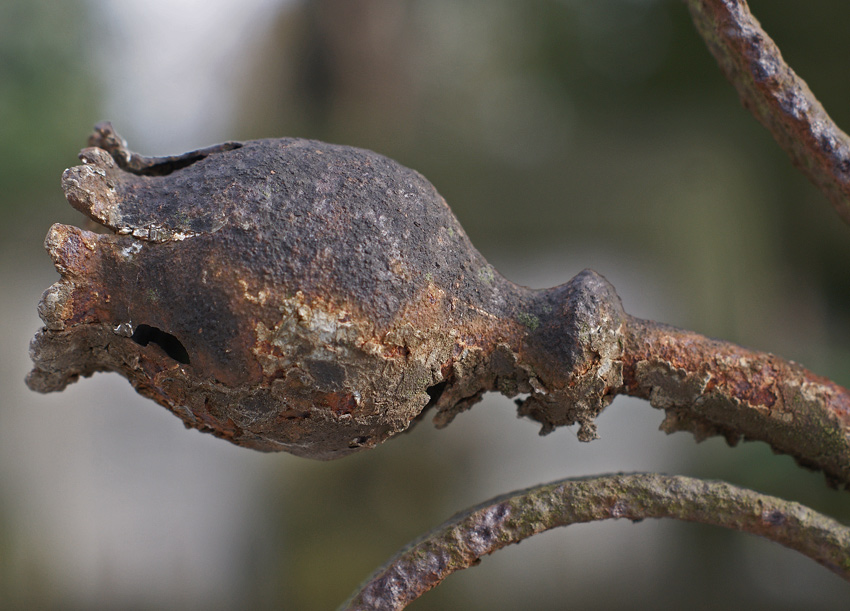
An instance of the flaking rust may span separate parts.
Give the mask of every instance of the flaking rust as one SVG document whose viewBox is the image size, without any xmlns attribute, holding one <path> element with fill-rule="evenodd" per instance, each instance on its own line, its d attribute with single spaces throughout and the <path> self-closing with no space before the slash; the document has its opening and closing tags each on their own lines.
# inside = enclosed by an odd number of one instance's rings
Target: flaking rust
<svg viewBox="0 0 850 611">
<path fill-rule="evenodd" d="M 83 163 L 64 172 L 62 184 L 69 203 L 110 232 L 100 234 L 57 223 L 44 243 L 62 278 L 43 294 L 38 310 L 44 324 L 30 345 L 34 367 L 26 381 L 33 390 L 50 393 L 97 371 L 118 371 L 140 392 L 168 408 L 188 425 L 250 448 L 328 459 L 371 447 L 408 428 L 428 408 L 436 409 L 436 423 L 444 425 L 490 390 L 527 395 L 520 403 L 520 413 L 542 423 L 544 433 L 558 426 L 580 423 L 579 438 L 595 438 L 594 419 L 622 384 L 622 309 L 613 288 L 595 272 L 584 272 L 564 286 L 538 292 L 509 283 L 479 255 L 435 188 L 419 174 L 370 151 L 298 139 L 232 142 L 174 157 L 148 158 L 132 153 L 109 124 L 100 124 L 79 156 Z"/>
<path fill-rule="evenodd" d="M 140 392 L 168 408 L 188 425 L 251 448 L 328 460 L 374 446 L 411 426 L 432 408 L 436 426 L 444 426 L 491 390 L 517 397 L 519 414 L 541 423 L 541 433 L 577 423 L 580 441 L 596 438 L 595 417 L 619 394 L 639 396 L 668 413 L 662 429 L 691 431 L 698 439 L 721 434 L 733 445 L 741 439 L 762 440 L 806 466 L 823 470 L 832 484 L 850 484 L 850 392 L 784 359 L 626 315 L 612 285 L 589 269 L 558 288 L 532 291 L 503 279 L 473 247 L 443 199 L 423 176 L 373 152 L 307 140 L 285 139 L 227 143 L 174 157 L 150 158 L 132 153 L 108 124 L 100 124 L 80 156 L 83 164 L 65 171 L 62 184 L 69 203 L 110 232 L 96 233 L 57 223 L 44 242 L 62 278 L 43 294 L 38 311 L 45 325 L 30 344 L 34 368 L 26 380 L 32 389 L 48 393 L 98 371 L 118 371 Z"/>
</svg>

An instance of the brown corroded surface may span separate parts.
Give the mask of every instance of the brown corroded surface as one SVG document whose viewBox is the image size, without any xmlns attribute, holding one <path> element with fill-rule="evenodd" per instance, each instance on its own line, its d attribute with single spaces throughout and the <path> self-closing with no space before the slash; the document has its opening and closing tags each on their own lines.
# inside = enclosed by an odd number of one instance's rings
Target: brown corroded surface
<svg viewBox="0 0 850 611">
<path fill-rule="evenodd" d="M 45 243 L 62 279 L 46 291 L 38 309 L 45 324 L 32 343 L 31 388 L 47 393 L 97 371 L 115 371 L 127 377 L 139 392 L 168 407 L 187 424 L 245 446 L 325 459 L 370 447 L 407 428 L 428 407 L 436 408 L 438 424 L 444 425 L 490 390 L 525 395 L 520 412 L 542 423 L 545 432 L 559 425 L 581 423 L 580 438 L 594 438 L 593 420 L 619 386 L 616 336 L 621 309 L 611 286 L 591 271 L 556 289 L 534 292 L 505 281 L 475 250 L 440 195 L 421 175 L 373 152 L 307 140 L 287 139 L 229 143 L 175 157 L 147 158 L 131 152 L 108 124 L 101 124 L 80 156 L 83 164 L 65 171 L 62 184 L 69 203 L 112 233 L 94 233 L 64 225 L 52 226 Z"/>
<path fill-rule="evenodd" d="M 726 76 L 736 88 L 743 104 L 773 135 L 797 168 L 825 193 L 845 222 L 850 223 L 850 138 L 834 122 L 803 80 L 787 65 L 775 43 L 760 26 L 745 0 L 687 0 L 696 28 Z"/>
<path fill-rule="evenodd" d="M 792 455 L 804 466 L 821 468 L 833 483 L 847 483 L 850 479 L 850 397 L 847 390 L 795 364 L 768 353 L 754 351 L 726 342 L 708 339 L 698 334 L 654 322 L 631 318 L 627 325 L 623 393 L 648 399 L 654 407 L 664 409 L 667 415 L 662 427 L 667 432 L 682 430 L 692 431 L 699 440 L 714 435 L 723 435 L 732 445 L 743 439 L 765 440 L 777 451 Z"/>
<path fill-rule="evenodd" d="M 500 496 L 459 514 L 406 547 L 373 574 L 341 609 L 354 611 L 402 609 L 454 572 L 476 565 L 484 556 L 546 530 L 578 523 L 616 519 L 639 521 L 648 518 L 669 518 L 719 526 L 764 537 L 804 554 L 845 579 L 850 581 L 850 528 L 798 504 L 720 482 L 706 481 L 681 476 L 635 473 L 563 480 Z"/>
<path fill-rule="evenodd" d="M 373 152 L 305 140 L 287 139 L 229 143 L 175 157 L 147 158 L 130 152 L 109 125 L 101 125 L 81 155 L 84 164 L 65 171 L 62 183 L 69 203 L 111 232 L 97 233 L 55 224 L 44 242 L 62 278 L 45 292 L 38 309 L 45 324 L 33 340 L 30 388 L 50 392 L 97 371 L 115 371 L 126 377 L 138 391 L 168 408 L 188 425 L 251 448 L 329 459 L 374 446 L 409 427 L 431 408 L 437 426 L 444 426 L 491 390 L 518 397 L 519 414 L 541 423 L 541 433 L 577 423 L 579 440 L 596 438 L 595 418 L 618 393 L 642 397 L 666 411 L 665 430 L 689 430 L 699 438 L 722 434 L 733 444 L 742 438 L 764 441 L 805 465 L 823 470 L 833 483 L 850 483 L 850 398 L 846 390 L 780 358 L 626 315 L 612 285 L 589 269 L 558 288 L 533 291 L 505 281 L 474 249 L 443 199 L 421 175 Z"/>
</svg>

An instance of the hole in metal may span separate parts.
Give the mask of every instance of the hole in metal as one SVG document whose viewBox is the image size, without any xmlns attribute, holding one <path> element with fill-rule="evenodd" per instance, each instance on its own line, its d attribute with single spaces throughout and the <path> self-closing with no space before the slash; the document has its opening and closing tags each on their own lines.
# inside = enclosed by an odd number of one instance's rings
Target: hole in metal
<svg viewBox="0 0 850 611">
<path fill-rule="evenodd" d="M 181 342 L 173 335 L 163 331 L 159 328 L 144 324 L 139 324 L 131 336 L 133 341 L 142 346 L 146 346 L 152 342 L 160 347 L 169 357 L 182 364 L 190 364 L 189 354 Z"/>
</svg>

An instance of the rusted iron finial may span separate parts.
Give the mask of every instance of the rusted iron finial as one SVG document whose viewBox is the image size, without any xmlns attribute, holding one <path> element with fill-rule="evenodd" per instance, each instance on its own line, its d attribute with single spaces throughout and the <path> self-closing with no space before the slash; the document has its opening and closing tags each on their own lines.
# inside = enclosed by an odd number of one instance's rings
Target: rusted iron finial
<svg viewBox="0 0 850 611">
<path fill-rule="evenodd" d="M 534 292 L 506 282 L 475 250 L 442 198 L 421 175 L 372 152 L 306 140 L 287 139 L 232 143 L 165 159 L 145 158 L 130 152 L 109 124 L 100 124 L 80 156 L 84 164 L 65 171 L 62 186 L 71 205 L 113 232 L 101 235 L 61 224 L 52 226 L 45 244 L 63 278 L 46 292 L 39 307 L 45 325 L 31 347 L 35 366 L 27 381 L 34 390 L 53 391 L 96 371 L 118 371 L 140 391 L 170 409 L 189 425 L 256 449 L 281 450 L 317 458 L 331 458 L 372 446 L 407 428 L 429 404 L 443 425 L 489 390 L 529 394 L 520 408 L 547 428 L 580 422 L 584 438 L 594 437 L 592 421 L 622 378 L 612 360 L 618 353 L 619 302 L 607 282 L 589 271 L 557 290 Z M 578 403 L 567 400 L 579 387 L 582 397 Z"/>
<path fill-rule="evenodd" d="M 580 440 L 596 438 L 594 419 L 616 394 L 640 395 L 668 412 L 665 429 L 765 441 L 839 482 L 850 482 L 850 400 L 847 391 L 784 360 L 626 315 L 612 286 L 594 271 L 584 271 L 565 285 L 545 290 L 530 290 L 505 280 L 475 250 L 443 199 L 423 176 L 373 152 L 306 140 L 286 139 L 228 143 L 174 157 L 147 158 L 131 152 L 109 124 L 100 124 L 80 157 L 84 164 L 65 171 L 62 184 L 69 203 L 112 233 L 94 233 L 58 223 L 51 228 L 45 244 L 62 278 L 45 292 L 38 309 L 45 325 L 32 342 L 31 389 L 52 392 L 96 371 L 117 371 L 140 392 L 168 408 L 189 425 L 251 448 L 329 459 L 374 446 L 411 425 L 430 407 L 440 427 L 492 390 L 517 397 L 520 414 L 541 422 L 543 431 L 578 423 Z"/>
</svg>

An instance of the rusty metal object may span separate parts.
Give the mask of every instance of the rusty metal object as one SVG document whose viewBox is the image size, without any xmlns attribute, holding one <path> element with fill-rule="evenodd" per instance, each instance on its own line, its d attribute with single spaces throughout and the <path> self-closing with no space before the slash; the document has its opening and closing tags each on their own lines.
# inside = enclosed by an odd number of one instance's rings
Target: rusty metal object
<svg viewBox="0 0 850 611">
<path fill-rule="evenodd" d="M 442 198 L 421 175 L 373 152 L 305 140 L 288 139 L 230 143 L 168 159 L 145 158 L 130 152 L 107 123 L 97 127 L 88 148 L 81 152 L 82 165 L 66 170 L 62 185 L 70 204 L 113 233 L 100 234 L 54 224 L 45 244 L 62 278 L 45 293 L 38 309 L 45 323 L 31 345 L 35 367 L 27 381 L 32 389 L 52 392 L 96 371 L 118 371 L 141 393 L 167 407 L 187 424 L 249 447 L 327 459 L 370 447 L 407 428 L 430 405 L 443 425 L 490 390 L 530 394 L 521 409 L 548 428 L 580 422 L 587 438 L 593 437 L 593 420 L 620 381 L 615 368 L 603 372 L 579 341 L 570 343 L 571 325 L 596 326 L 606 310 L 586 305 L 608 286 L 592 273 L 553 291 L 535 292 L 513 285 L 500 276 L 473 247 Z M 610 355 L 609 338 L 596 340 L 598 354 Z M 583 394 L 580 407 L 562 398 L 575 394 L 578 386 Z"/>
<path fill-rule="evenodd" d="M 716 435 L 724 436 L 731 446 L 742 440 L 766 440 L 775 451 L 792 455 L 801 466 L 823 470 L 832 485 L 848 484 L 850 478 L 850 392 L 826 379 L 815 375 L 797 364 L 768 353 L 762 353 L 655 322 L 629 318 L 624 354 L 624 384 L 621 393 L 648 399 L 653 406 L 667 412 L 661 428 L 666 432 L 689 431 L 699 440 Z"/>
<path fill-rule="evenodd" d="M 648 518 L 668 518 L 714 525 L 762 536 L 802 553 L 845 579 L 850 581 L 850 528 L 801 505 L 721 482 L 706 481 L 680 476 L 636 473 L 563 480 L 503 495 L 458 514 L 426 535 L 406 546 L 384 566 L 377 570 L 340 609 L 350 611 L 402 609 L 454 572 L 476 565 L 484 556 L 546 530 L 578 523 L 615 519 L 638 521 Z"/>
<path fill-rule="evenodd" d="M 686 0 L 699 33 L 727 78 L 737 89 L 743 105 L 770 131 L 798 169 L 825 194 L 844 221 L 850 224 L 850 138 L 834 122 L 803 80 L 785 62 L 779 49 L 752 14 L 745 0 Z"/>
<path fill-rule="evenodd" d="M 502 278 L 475 250 L 443 199 L 421 175 L 373 152 L 312 141 L 291 139 L 229 143 L 175 157 L 145 158 L 130 152 L 107 123 L 97 128 L 79 166 L 66 170 L 62 183 L 69 203 L 113 233 L 93 233 L 65 225 L 53 225 L 45 243 L 62 279 L 46 291 L 38 308 L 45 325 L 32 342 L 31 389 L 52 392 L 96 371 L 117 371 L 141 393 L 164 405 L 189 425 L 251 448 L 329 459 L 374 446 L 408 427 L 431 408 L 440 427 L 492 390 L 518 399 L 519 413 L 541 423 L 543 432 L 578 423 L 579 440 L 596 438 L 595 416 L 618 394 L 640 395 L 668 412 L 667 428 L 765 441 L 841 483 L 850 482 L 850 400 L 846 391 L 780 359 L 627 316 L 612 286 L 592 270 L 583 272 L 564 285 L 535 292 Z"/>
</svg>

